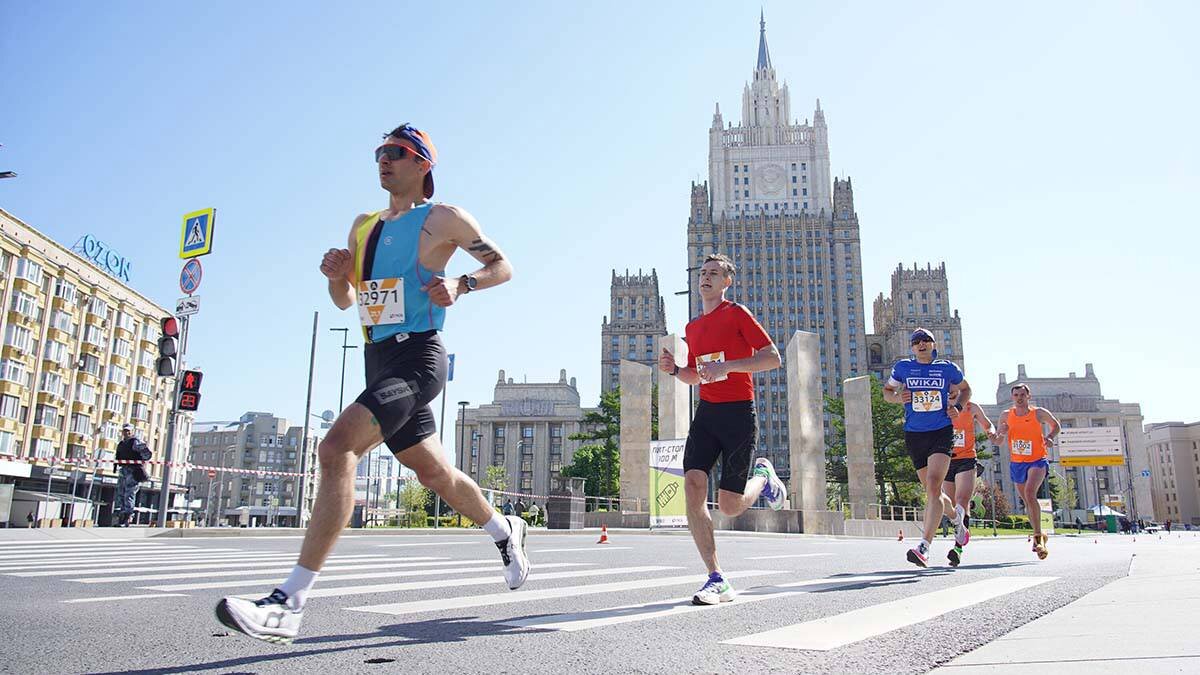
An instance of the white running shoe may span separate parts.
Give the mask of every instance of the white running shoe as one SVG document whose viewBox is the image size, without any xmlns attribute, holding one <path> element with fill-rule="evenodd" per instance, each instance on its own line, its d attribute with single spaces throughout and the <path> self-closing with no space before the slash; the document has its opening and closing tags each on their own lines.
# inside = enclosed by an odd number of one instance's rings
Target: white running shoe
<svg viewBox="0 0 1200 675">
<path fill-rule="evenodd" d="M 761 493 L 772 510 L 780 510 L 786 505 L 787 491 L 783 481 L 779 479 L 769 459 L 763 458 L 757 458 L 754 469 L 754 475 L 764 477 L 766 481 Z"/>
<path fill-rule="evenodd" d="M 296 637 L 303 614 L 303 610 L 292 610 L 288 605 L 288 596 L 276 588 L 269 596 L 256 601 L 251 601 L 234 597 L 223 598 L 216 606 L 216 614 L 219 621 L 226 626 L 256 639 L 277 644 L 291 644 Z"/>
<path fill-rule="evenodd" d="M 517 590 L 525 581 L 531 568 L 526 552 L 525 545 L 527 525 L 524 520 L 516 516 L 505 516 L 511 531 L 509 538 L 496 543 L 503 561 L 505 579 L 510 589 Z"/>
<path fill-rule="evenodd" d="M 702 588 L 693 596 L 693 605 L 715 605 L 721 602 L 728 602 L 734 599 L 735 593 L 730 583 L 719 573 L 712 573 Z"/>
<path fill-rule="evenodd" d="M 970 540 L 970 533 L 964 522 L 955 523 L 955 543 L 960 547 L 966 546 Z"/>
</svg>

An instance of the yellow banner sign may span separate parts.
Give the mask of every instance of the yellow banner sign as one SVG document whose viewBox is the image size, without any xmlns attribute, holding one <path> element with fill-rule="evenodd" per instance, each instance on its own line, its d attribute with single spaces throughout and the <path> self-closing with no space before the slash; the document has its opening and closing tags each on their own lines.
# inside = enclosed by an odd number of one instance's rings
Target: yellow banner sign
<svg viewBox="0 0 1200 675">
<path fill-rule="evenodd" d="M 1075 456 L 1073 457 L 1060 457 L 1060 464 L 1064 466 L 1120 466 L 1125 464 L 1123 456 L 1096 456 L 1092 457 L 1082 456 Z"/>
</svg>

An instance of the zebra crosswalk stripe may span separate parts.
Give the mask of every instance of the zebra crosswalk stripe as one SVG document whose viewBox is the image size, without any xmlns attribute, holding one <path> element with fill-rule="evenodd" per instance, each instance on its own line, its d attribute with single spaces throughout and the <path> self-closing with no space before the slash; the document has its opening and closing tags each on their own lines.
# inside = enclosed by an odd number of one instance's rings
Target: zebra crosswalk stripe
<svg viewBox="0 0 1200 675">
<path fill-rule="evenodd" d="M 721 644 L 827 651 L 931 619 L 941 615 L 995 598 L 1055 580 L 1056 577 L 998 577 L 873 605 L 832 616 L 782 627 L 725 641 Z"/>
<path fill-rule="evenodd" d="M 309 592 L 308 597 L 335 597 L 349 595 L 361 595 L 441 588 L 456 588 L 481 585 L 505 585 L 504 576 L 493 576 L 411 582 L 335 587 L 318 587 Z M 677 569 L 682 567 L 662 566 L 640 566 L 592 569 L 545 573 L 537 571 L 549 565 L 543 564 L 535 566 L 535 572 L 529 575 L 526 586 L 532 582 L 586 577 L 600 575 L 636 574 Z M 247 599 L 257 599 L 258 596 L 240 596 Z M 520 590 L 511 593 L 526 594 L 527 590 Z"/>
<path fill-rule="evenodd" d="M 692 596 L 627 605 L 585 612 L 544 616 L 500 622 L 504 625 L 571 632 L 655 618 L 683 615 L 698 611 L 711 611 L 721 608 L 742 606 L 755 602 L 790 597 L 821 588 L 830 588 L 869 581 L 909 578 L 911 574 L 886 576 L 874 575 L 815 579 L 769 586 L 752 588 L 739 592 L 733 601 L 713 606 L 699 606 L 692 604 Z M 734 572 L 725 574 L 729 579 L 747 575 Z"/>
<path fill-rule="evenodd" d="M 505 593 L 372 605 L 346 608 L 352 611 L 397 615 L 469 608 L 605 593 L 697 583 L 697 574 L 669 577 L 633 579 L 624 581 L 523 591 L 519 593 Z M 731 578 L 747 577 L 783 573 L 778 571 L 750 570 L 730 574 Z M 677 567 L 659 569 L 682 569 Z M 607 570 L 614 573 L 618 570 Z"/>
<path fill-rule="evenodd" d="M 319 579 L 324 582 L 387 578 L 413 576 L 426 576 L 447 575 L 468 572 L 482 572 L 496 569 L 498 562 L 489 560 L 487 567 L 455 568 L 446 568 L 440 565 L 435 568 L 388 573 L 377 571 L 366 573 L 323 575 Z M 275 584 L 281 581 L 278 577 L 245 579 L 179 584 L 140 586 L 142 589 L 166 592 L 200 590 L 222 588 L 233 588 Z M 542 568 L 582 567 L 587 563 L 551 563 L 538 565 Z M 314 597 L 311 591 L 308 597 Z"/>
</svg>

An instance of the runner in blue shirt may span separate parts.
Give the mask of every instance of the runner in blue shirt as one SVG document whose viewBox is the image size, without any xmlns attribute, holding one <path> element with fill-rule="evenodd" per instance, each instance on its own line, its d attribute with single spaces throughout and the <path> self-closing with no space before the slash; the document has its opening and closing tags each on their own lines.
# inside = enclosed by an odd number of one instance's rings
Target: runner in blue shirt
<svg viewBox="0 0 1200 675">
<path fill-rule="evenodd" d="M 953 419 L 969 402 L 970 388 L 958 366 L 947 360 L 937 358 L 933 334 L 926 329 L 918 328 L 912 334 L 910 340 L 914 357 L 897 362 L 884 389 L 885 401 L 905 404 L 905 445 L 926 493 L 926 503 L 923 540 L 907 553 L 907 560 L 921 567 L 925 567 L 936 529 L 944 513 L 953 513 L 953 503 L 942 493 L 942 484 L 947 474 L 953 450 Z"/>
</svg>

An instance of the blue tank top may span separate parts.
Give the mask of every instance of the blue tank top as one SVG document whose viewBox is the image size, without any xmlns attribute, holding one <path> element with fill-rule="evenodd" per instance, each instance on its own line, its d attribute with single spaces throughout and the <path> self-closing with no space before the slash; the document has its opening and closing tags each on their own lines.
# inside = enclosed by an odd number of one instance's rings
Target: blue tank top
<svg viewBox="0 0 1200 675">
<path fill-rule="evenodd" d="M 364 327 L 364 337 L 367 342 L 379 342 L 398 334 L 443 329 L 446 309 L 433 304 L 423 286 L 436 276 L 442 276 L 445 272 L 428 270 L 419 261 L 419 237 L 433 204 L 426 203 L 413 208 L 393 221 L 381 221 L 378 212 L 364 220 L 356 231 L 356 274 L 360 280 L 381 279 L 398 277 L 403 278 L 404 311 L 405 319 L 403 323 Z"/>
</svg>

